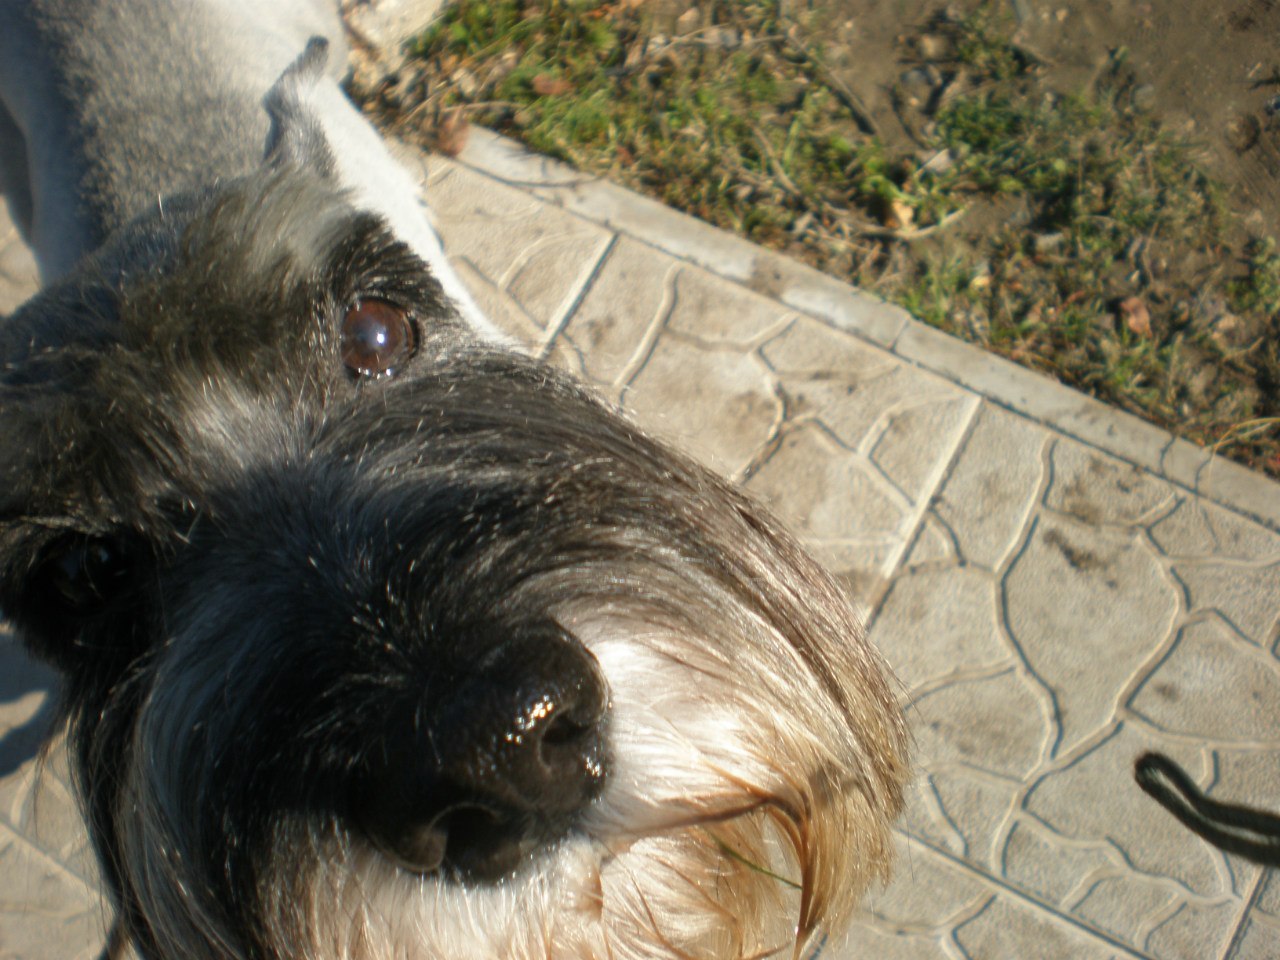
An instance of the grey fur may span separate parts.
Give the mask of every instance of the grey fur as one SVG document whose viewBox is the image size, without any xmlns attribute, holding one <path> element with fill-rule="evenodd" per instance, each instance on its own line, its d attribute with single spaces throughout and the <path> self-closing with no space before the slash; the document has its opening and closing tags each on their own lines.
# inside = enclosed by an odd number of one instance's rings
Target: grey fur
<svg viewBox="0 0 1280 960">
<path fill-rule="evenodd" d="M 351 179 L 353 169 L 387 170 L 384 150 L 336 95 L 317 36 L 338 40 L 332 8 L 297 0 L 260 15 L 237 2 L 3 0 L 0 5 L 0 120 L 21 132 L 23 151 L 0 153 L 0 168 L 50 284 L 0 328 L 0 601 L 30 648 L 63 671 L 63 708 L 76 782 L 117 922 L 110 949 L 158 958 L 740 957 L 800 951 L 840 929 L 867 882 L 886 873 L 906 769 L 903 726 L 883 669 L 843 591 L 764 510 L 677 452 L 664 448 L 564 374 L 497 344 L 464 302 L 426 223 L 382 212 L 415 204 Z"/>
</svg>

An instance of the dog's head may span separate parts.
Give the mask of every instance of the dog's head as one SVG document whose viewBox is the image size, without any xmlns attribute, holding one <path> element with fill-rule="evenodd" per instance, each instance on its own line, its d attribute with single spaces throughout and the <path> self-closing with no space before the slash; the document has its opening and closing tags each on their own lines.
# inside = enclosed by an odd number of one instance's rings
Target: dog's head
<svg viewBox="0 0 1280 960">
<path fill-rule="evenodd" d="M 883 671 L 844 592 L 766 513 L 688 459 L 654 442 L 559 371 L 472 338 L 422 262 L 374 217 L 355 208 L 299 135 L 256 174 L 172 201 L 124 229 L 72 276 L 25 305 L 0 331 L 0 439 L 5 449 L 0 507 L 0 600 L 32 649 L 64 672 L 72 754 L 95 846 L 126 931 L 146 957 L 738 957 L 793 950 L 846 919 L 857 894 L 888 867 L 888 826 L 901 804 L 904 732 Z"/>
</svg>

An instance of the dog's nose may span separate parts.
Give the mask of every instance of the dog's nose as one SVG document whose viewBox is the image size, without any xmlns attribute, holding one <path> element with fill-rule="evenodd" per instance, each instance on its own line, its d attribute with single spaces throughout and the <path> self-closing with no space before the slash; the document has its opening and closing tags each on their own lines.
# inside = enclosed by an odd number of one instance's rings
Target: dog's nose
<svg viewBox="0 0 1280 960">
<path fill-rule="evenodd" d="M 599 795 L 606 777 L 608 689 L 596 659 L 577 640 L 553 622 L 511 631 L 490 626 L 470 633 L 461 649 L 477 648 L 476 663 L 429 685 L 431 698 L 410 718 L 402 718 L 388 737 L 385 755 L 363 772 L 357 789 L 356 817 L 363 830 L 384 854 L 406 870 L 424 874 L 443 868 L 467 880 L 497 880 L 571 832 L 581 812 Z M 493 632 L 508 634 L 495 643 Z"/>
</svg>

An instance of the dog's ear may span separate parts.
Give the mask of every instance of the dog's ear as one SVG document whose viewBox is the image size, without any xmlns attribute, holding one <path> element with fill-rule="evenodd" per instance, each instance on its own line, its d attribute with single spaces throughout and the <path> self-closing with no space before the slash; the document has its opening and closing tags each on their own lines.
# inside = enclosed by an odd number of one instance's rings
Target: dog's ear
<svg viewBox="0 0 1280 960">
<path fill-rule="evenodd" d="M 49 285 L 0 322 L 0 450 L 5 450 L 0 467 L 0 540 L 8 524 L 33 512 L 47 517 L 60 511 L 55 502 L 65 499 L 65 494 L 51 494 L 47 477 L 63 460 L 69 444 L 77 448 L 100 431 L 102 424 L 83 419 L 84 412 L 111 406 L 84 401 L 95 378 L 119 356 L 119 326 L 117 296 L 104 284 L 85 277 L 82 269 Z"/>
<path fill-rule="evenodd" d="M 303 53 L 286 69 L 264 97 L 263 103 L 271 122 L 264 153 L 265 163 L 272 168 L 289 167 L 311 171 L 327 178 L 336 178 L 336 163 L 321 125 L 306 106 L 306 94 L 318 83 L 326 79 L 324 69 L 328 58 L 329 40 L 316 35 L 310 39 Z"/>
</svg>

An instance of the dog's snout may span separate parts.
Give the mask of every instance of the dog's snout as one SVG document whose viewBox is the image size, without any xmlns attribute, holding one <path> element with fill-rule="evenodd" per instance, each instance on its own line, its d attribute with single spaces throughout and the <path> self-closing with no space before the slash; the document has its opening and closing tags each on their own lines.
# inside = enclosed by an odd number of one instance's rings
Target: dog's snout
<svg viewBox="0 0 1280 960">
<path fill-rule="evenodd" d="M 430 700 L 410 719 L 401 719 L 388 735 L 386 755 L 361 775 L 355 811 L 361 828 L 384 854 L 404 869 L 423 874 L 444 868 L 466 880 L 497 881 L 573 831 L 579 815 L 601 792 L 607 775 L 609 695 L 600 667 L 590 652 L 557 624 L 547 623 L 513 630 L 489 626 L 469 632 L 464 652 L 473 646 L 482 653 L 447 685 L 431 684 Z"/>
</svg>

